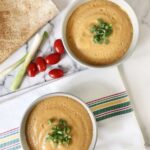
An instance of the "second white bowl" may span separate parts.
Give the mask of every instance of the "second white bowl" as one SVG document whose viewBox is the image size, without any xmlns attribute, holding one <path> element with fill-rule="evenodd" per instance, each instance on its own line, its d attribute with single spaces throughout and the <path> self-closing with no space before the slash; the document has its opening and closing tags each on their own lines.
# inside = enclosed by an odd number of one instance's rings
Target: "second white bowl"
<svg viewBox="0 0 150 150">
<path fill-rule="evenodd" d="M 120 59 L 116 62 L 109 65 L 104 65 L 96 66 L 85 63 L 84 62 L 79 59 L 81 58 L 76 57 L 73 53 L 68 45 L 66 37 L 66 33 L 67 23 L 71 15 L 77 7 L 84 3 L 91 0 L 78 0 L 74 2 L 66 9 L 65 16 L 63 21 L 62 30 L 62 37 L 63 43 L 65 47 L 67 52 L 72 59 L 81 65 L 85 67 L 92 68 L 103 68 L 115 66 L 120 64 L 124 62 L 133 52 L 135 48 L 139 38 L 139 25 L 138 20 L 136 16 L 136 15 L 133 10 L 128 3 L 123 0 L 109 0 L 120 6 L 128 15 L 131 21 L 133 28 L 133 36 L 132 41 L 128 50 L 126 54 Z"/>
<path fill-rule="evenodd" d="M 90 145 L 89 150 L 93 150 L 96 144 L 97 138 L 97 127 L 95 118 L 92 112 L 89 108 L 83 101 L 76 97 L 72 95 L 64 93 L 54 93 L 50 94 L 43 96 L 39 98 L 29 106 L 29 109 L 28 107 L 24 115 L 23 116 L 21 123 L 20 130 L 20 137 L 22 148 L 25 150 L 30 150 L 27 143 L 25 132 L 25 128 L 27 119 L 32 110 L 35 106 L 37 104 L 41 101 L 45 99 L 45 98 L 59 96 L 64 96 L 69 97 L 74 100 L 81 104 L 87 111 L 91 119 L 91 120 L 93 127 L 93 131 L 92 140 Z"/>
</svg>

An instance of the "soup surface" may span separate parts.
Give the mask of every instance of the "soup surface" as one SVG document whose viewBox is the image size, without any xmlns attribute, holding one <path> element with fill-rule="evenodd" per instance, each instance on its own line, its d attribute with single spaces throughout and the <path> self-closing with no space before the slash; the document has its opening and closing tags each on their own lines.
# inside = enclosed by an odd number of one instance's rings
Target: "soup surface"
<svg viewBox="0 0 150 150">
<path fill-rule="evenodd" d="M 61 150 L 88 150 L 89 147 L 91 143 L 93 132 L 93 128 L 91 120 L 89 115 L 86 109 L 78 102 L 74 100 L 69 97 L 63 96 L 56 96 L 54 97 L 50 97 L 45 99 L 41 101 L 33 108 L 28 117 L 26 124 L 26 138 L 29 146 L 31 150 L 54 150 L 58 149 Z M 47 141 L 46 138 L 49 133 L 50 133 L 52 129 L 48 122 L 49 119 L 53 119 L 57 120 L 62 119 L 66 121 L 71 128 L 71 130 L 70 134 L 72 138 L 71 142 L 68 146 L 59 144 L 57 146 L 51 141 Z"/>
<path fill-rule="evenodd" d="M 130 20 L 126 12 L 119 7 L 119 6 L 112 2 L 105 0 L 91 0 L 81 5 L 73 11 L 67 23 L 66 34 L 68 45 L 75 56 L 83 62 L 94 66 L 105 65 L 113 64 L 114 63 L 125 55 L 129 48 L 132 40 L 133 32 L 133 28 Z M 93 25 L 97 25 L 97 23 L 99 19 L 100 19 L 112 26 L 112 32 L 108 38 L 107 41 L 109 38 L 109 43 L 105 44 L 105 42 L 101 44 L 95 43 L 93 40 L 93 33 L 91 32 L 90 31 Z"/>
</svg>

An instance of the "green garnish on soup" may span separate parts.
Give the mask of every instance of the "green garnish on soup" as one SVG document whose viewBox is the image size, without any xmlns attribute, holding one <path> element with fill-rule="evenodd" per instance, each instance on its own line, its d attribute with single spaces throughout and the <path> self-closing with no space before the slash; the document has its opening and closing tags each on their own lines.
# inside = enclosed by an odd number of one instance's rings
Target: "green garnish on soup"
<svg viewBox="0 0 150 150">
<path fill-rule="evenodd" d="M 52 128 L 51 126 L 52 132 L 47 135 L 46 140 L 47 141 L 51 141 L 57 146 L 58 144 L 65 145 L 69 145 L 71 143 L 72 139 L 71 132 L 71 128 L 68 124 L 67 121 L 66 121 L 62 119 L 58 120 L 57 124 L 51 120 L 48 120 L 48 124 L 52 126 Z"/>
<path fill-rule="evenodd" d="M 108 38 L 109 38 L 109 37 L 112 33 L 113 31 L 112 26 L 113 25 L 106 22 L 101 19 L 98 19 L 98 24 L 93 25 L 90 30 L 91 32 L 92 34 L 93 32 L 93 39 L 94 43 L 98 43 L 101 44 L 106 43 L 104 44 L 109 44 L 109 42 L 110 42 Z"/>
</svg>

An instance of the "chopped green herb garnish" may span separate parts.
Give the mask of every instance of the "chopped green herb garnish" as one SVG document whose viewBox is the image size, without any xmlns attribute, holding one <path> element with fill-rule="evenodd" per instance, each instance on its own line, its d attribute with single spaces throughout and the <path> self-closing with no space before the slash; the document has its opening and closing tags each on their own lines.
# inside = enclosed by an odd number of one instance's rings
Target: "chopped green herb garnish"
<svg viewBox="0 0 150 150">
<path fill-rule="evenodd" d="M 95 43 L 104 44 L 102 43 L 109 44 L 109 42 L 110 42 L 108 38 L 112 33 L 113 32 L 112 28 L 112 24 L 108 24 L 108 23 L 103 21 L 102 19 L 98 19 L 98 24 L 92 26 L 90 30 L 91 32 L 92 34 L 93 32 L 93 40 Z"/>
<path fill-rule="evenodd" d="M 51 128 L 52 130 L 52 132 L 47 135 L 46 140 L 48 141 L 52 141 L 56 147 L 58 144 L 66 145 L 69 145 L 71 143 L 72 139 L 71 135 L 70 132 L 71 134 L 71 129 L 66 121 L 62 119 L 58 120 L 57 124 L 54 124 L 56 123 L 51 120 L 53 119 L 49 119 L 48 122 L 49 125 L 52 125 L 54 123 L 53 127 Z"/>
<path fill-rule="evenodd" d="M 52 124 L 52 120 L 50 118 L 48 121 L 49 126 L 50 125 Z"/>
</svg>

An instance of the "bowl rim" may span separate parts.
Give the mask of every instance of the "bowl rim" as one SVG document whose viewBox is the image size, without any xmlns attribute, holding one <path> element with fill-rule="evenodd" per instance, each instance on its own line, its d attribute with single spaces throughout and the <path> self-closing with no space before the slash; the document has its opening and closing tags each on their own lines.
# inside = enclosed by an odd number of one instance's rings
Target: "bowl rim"
<svg viewBox="0 0 150 150">
<path fill-rule="evenodd" d="M 62 23 L 61 33 L 62 35 L 62 40 L 65 48 L 69 56 L 76 62 L 82 66 L 87 68 L 100 69 L 105 68 L 109 68 L 120 65 L 121 64 L 129 58 L 133 53 L 135 49 L 139 39 L 139 24 L 138 19 L 132 7 L 124 0 L 107 0 L 114 3 L 120 7 L 120 8 L 126 12 L 131 22 L 133 29 L 133 33 L 132 40 L 128 49 L 126 53 L 119 59 L 115 62 L 111 64 L 105 65 L 100 65 L 98 66 L 89 64 L 82 61 L 77 57 L 74 55 L 67 43 L 66 34 L 66 29 L 67 23 L 69 18 L 75 10 L 77 8 L 83 4 L 92 0 L 78 0 L 73 2 L 67 7 L 65 12 L 65 16 Z"/>
<path fill-rule="evenodd" d="M 27 143 L 25 133 L 25 127 L 28 116 L 32 110 L 35 106 L 37 104 L 42 101 L 46 98 L 50 97 L 61 96 L 69 97 L 71 98 L 82 105 L 85 108 L 89 115 L 92 123 L 93 131 L 91 143 L 89 149 L 89 150 L 93 150 L 95 148 L 97 140 L 98 134 L 98 129 L 95 117 L 93 113 L 88 106 L 82 99 L 78 97 L 73 95 L 73 94 L 62 92 L 54 92 L 56 93 L 52 93 L 44 95 L 38 98 L 31 103 L 25 111 L 22 118 L 20 126 L 20 139 L 21 147 L 26 150 L 30 150 Z"/>
</svg>

